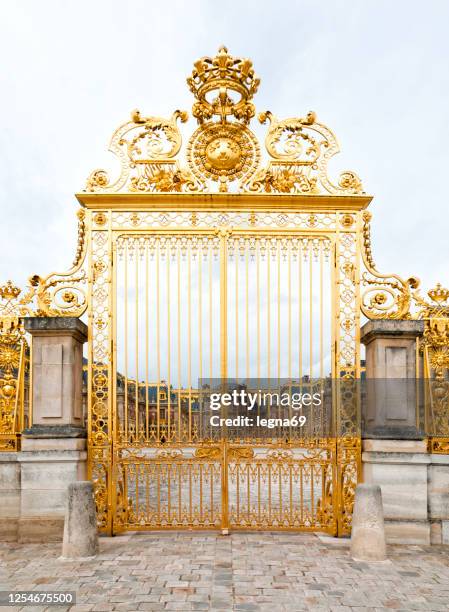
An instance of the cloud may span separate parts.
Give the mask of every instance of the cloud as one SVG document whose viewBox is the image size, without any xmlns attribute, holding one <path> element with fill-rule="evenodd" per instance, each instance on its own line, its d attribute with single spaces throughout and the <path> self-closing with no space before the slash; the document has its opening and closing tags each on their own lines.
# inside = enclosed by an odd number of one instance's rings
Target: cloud
<svg viewBox="0 0 449 612">
<path fill-rule="evenodd" d="M 81 188 L 91 169 L 112 164 L 105 147 L 113 130 L 137 107 L 147 114 L 169 114 L 176 108 L 189 108 L 192 100 L 184 81 L 195 58 L 212 53 L 225 42 L 233 53 L 251 57 L 263 82 L 256 103 L 260 109 L 270 108 L 279 116 L 293 116 L 314 108 L 320 119 L 334 129 L 343 149 L 333 169 L 352 168 L 360 174 L 368 191 L 376 196 L 372 206 L 374 254 L 380 269 L 424 277 L 425 285 L 449 281 L 446 263 L 449 252 L 445 176 L 449 160 L 447 145 L 449 80 L 446 65 L 449 44 L 445 30 L 449 15 L 447 2 L 432 2 L 424 8 L 421 2 L 255 2 L 102 2 L 41 0 L 4 4 L 2 12 L 3 32 L 0 42 L 2 57 L 0 110 L 3 121 L 1 145 L 0 192 L 2 227 L 1 279 L 12 278 L 23 285 L 28 275 L 66 269 L 73 258 L 76 238 L 75 192 Z"/>
</svg>

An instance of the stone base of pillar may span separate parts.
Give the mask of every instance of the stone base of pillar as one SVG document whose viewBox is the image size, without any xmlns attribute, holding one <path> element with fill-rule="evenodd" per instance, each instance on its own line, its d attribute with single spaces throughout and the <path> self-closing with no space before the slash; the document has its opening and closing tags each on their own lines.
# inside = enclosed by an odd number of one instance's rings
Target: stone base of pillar
<svg viewBox="0 0 449 612">
<path fill-rule="evenodd" d="M 420 521 L 391 520 L 385 520 L 385 529 L 386 539 L 389 544 L 428 545 L 431 543 L 431 525 L 428 519 Z"/>
<path fill-rule="evenodd" d="M 363 481 L 367 483 L 380 484 L 382 491 L 386 538 L 388 543 L 429 545 L 430 544 L 445 544 L 445 537 L 449 541 L 449 508 L 449 455 L 428 454 L 426 440 L 371 440 L 363 440 Z"/>
<path fill-rule="evenodd" d="M 87 455 L 85 438 L 48 437 L 36 434 L 40 437 L 29 437 L 25 435 L 22 440 L 22 450 L 18 455 L 21 479 L 20 516 L 17 526 L 17 541 L 22 542 L 37 542 L 62 541 L 67 494 L 67 488 L 70 483 L 86 479 L 86 463 Z"/>
<path fill-rule="evenodd" d="M 20 543 L 35 543 L 58 542 L 63 540 L 64 519 L 60 518 L 50 518 L 42 516 L 44 517 L 21 518 L 18 522 L 17 531 L 17 541 Z"/>
</svg>

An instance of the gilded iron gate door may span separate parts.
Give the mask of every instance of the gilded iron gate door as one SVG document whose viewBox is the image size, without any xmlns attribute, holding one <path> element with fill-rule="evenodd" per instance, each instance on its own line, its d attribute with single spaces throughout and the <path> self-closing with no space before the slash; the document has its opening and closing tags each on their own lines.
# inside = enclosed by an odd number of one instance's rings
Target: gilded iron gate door
<svg viewBox="0 0 449 612">
<path fill-rule="evenodd" d="M 209 411 L 204 401 L 214 380 L 231 379 L 246 386 L 260 380 L 279 389 L 286 384 L 300 384 L 303 390 L 320 389 L 332 370 L 330 315 L 333 282 L 332 241 L 327 234 L 218 230 L 211 232 L 161 232 L 119 235 L 115 244 L 115 336 L 116 375 L 114 425 L 114 529 L 195 528 L 317 529 L 336 532 L 336 447 L 331 410 L 323 406 L 312 414 L 304 429 L 275 427 L 265 436 L 243 429 L 211 428 Z"/>
</svg>

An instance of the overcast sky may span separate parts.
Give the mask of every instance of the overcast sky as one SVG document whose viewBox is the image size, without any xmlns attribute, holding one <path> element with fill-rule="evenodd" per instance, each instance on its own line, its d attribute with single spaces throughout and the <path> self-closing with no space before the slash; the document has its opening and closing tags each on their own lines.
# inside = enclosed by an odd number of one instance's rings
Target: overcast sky
<svg viewBox="0 0 449 612">
<path fill-rule="evenodd" d="M 130 111 L 137 107 L 146 115 L 169 115 L 175 108 L 191 109 L 192 99 L 185 82 L 195 60 L 203 55 L 214 55 L 220 44 L 226 44 L 232 54 L 251 57 L 262 83 L 255 101 L 258 110 L 271 109 L 278 117 L 299 116 L 311 109 L 337 134 L 342 151 L 332 170 L 354 169 L 362 179 L 367 192 L 375 196 L 372 205 L 374 254 L 379 270 L 421 277 L 425 288 L 439 280 L 448 285 L 449 225 L 447 183 L 449 160 L 448 50 L 449 1 L 298 1 L 217 2 L 192 0 L 183 2 L 96 1 L 2 0 L 0 20 L 0 114 L 2 118 L 0 178 L 1 228 L 0 283 L 11 277 L 22 286 L 31 274 L 67 269 L 75 253 L 77 203 L 73 194 L 84 187 L 86 177 L 95 167 L 112 167 L 106 144 L 115 128 L 129 118 Z"/>
</svg>

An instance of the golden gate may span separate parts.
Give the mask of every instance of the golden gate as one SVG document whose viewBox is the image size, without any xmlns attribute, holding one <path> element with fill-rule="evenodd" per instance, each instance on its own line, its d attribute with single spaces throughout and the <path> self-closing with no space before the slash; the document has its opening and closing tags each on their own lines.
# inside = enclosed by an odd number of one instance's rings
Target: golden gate
<svg viewBox="0 0 449 612">
<path fill-rule="evenodd" d="M 80 203 L 78 252 L 71 271 L 31 279 L 30 292 L 16 303 L 14 330 L 34 299 L 37 313 L 55 316 L 88 314 L 88 420 L 89 470 L 95 489 L 99 528 L 109 533 L 141 529 L 272 529 L 317 530 L 339 535 L 349 533 L 355 487 L 360 474 L 359 382 L 360 378 L 360 316 L 402 318 L 408 314 L 415 281 L 378 273 L 371 254 L 367 197 L 355 172 L 344 171 L 335 184 L 328 176 L 328 162 L 339 150 L 334 134 L 311 113 L 303 117 L 278 120 L 270 111 L 258 114 L 259 123 L 268 125 L 263 156 L 256 135 L 249 126 L 256 113 L 252 100 L 260 83 L 249 60 L 232 57 L 223 46 L 215 57 L 200 58 L 187 82 L 195 98 L 192 113 L 198 125 L 183 147 L 181 126 L 188 119 L 187 112 L 175 111 L 171 118 L 143 117 L 137 110 L 113 135 L 110 148 L 120 162 L 120 174 L 113 183 L 104 169 L 91 172 L 85 191 L 76 195 Z M 248 388 L 269 382 L 270 389 L 327 390 L 328 404 L 310 412 L 305 428 L 275 429 L 268 438 L 237 430 L 221 436 L 210 430 L 205 400 L 212 381 L 230 379 Z M 11 318 L 12 291 L 5 288 L 4 314 Z M 2 434 L 17 448 L 16 422 L 14 432 L 2 425 Z M 12 402 L 2 404 L 5 423 L 11 423 Z M 8 380 L 15 376 L 14 366 L 6 365 Z"/>
</svg>

